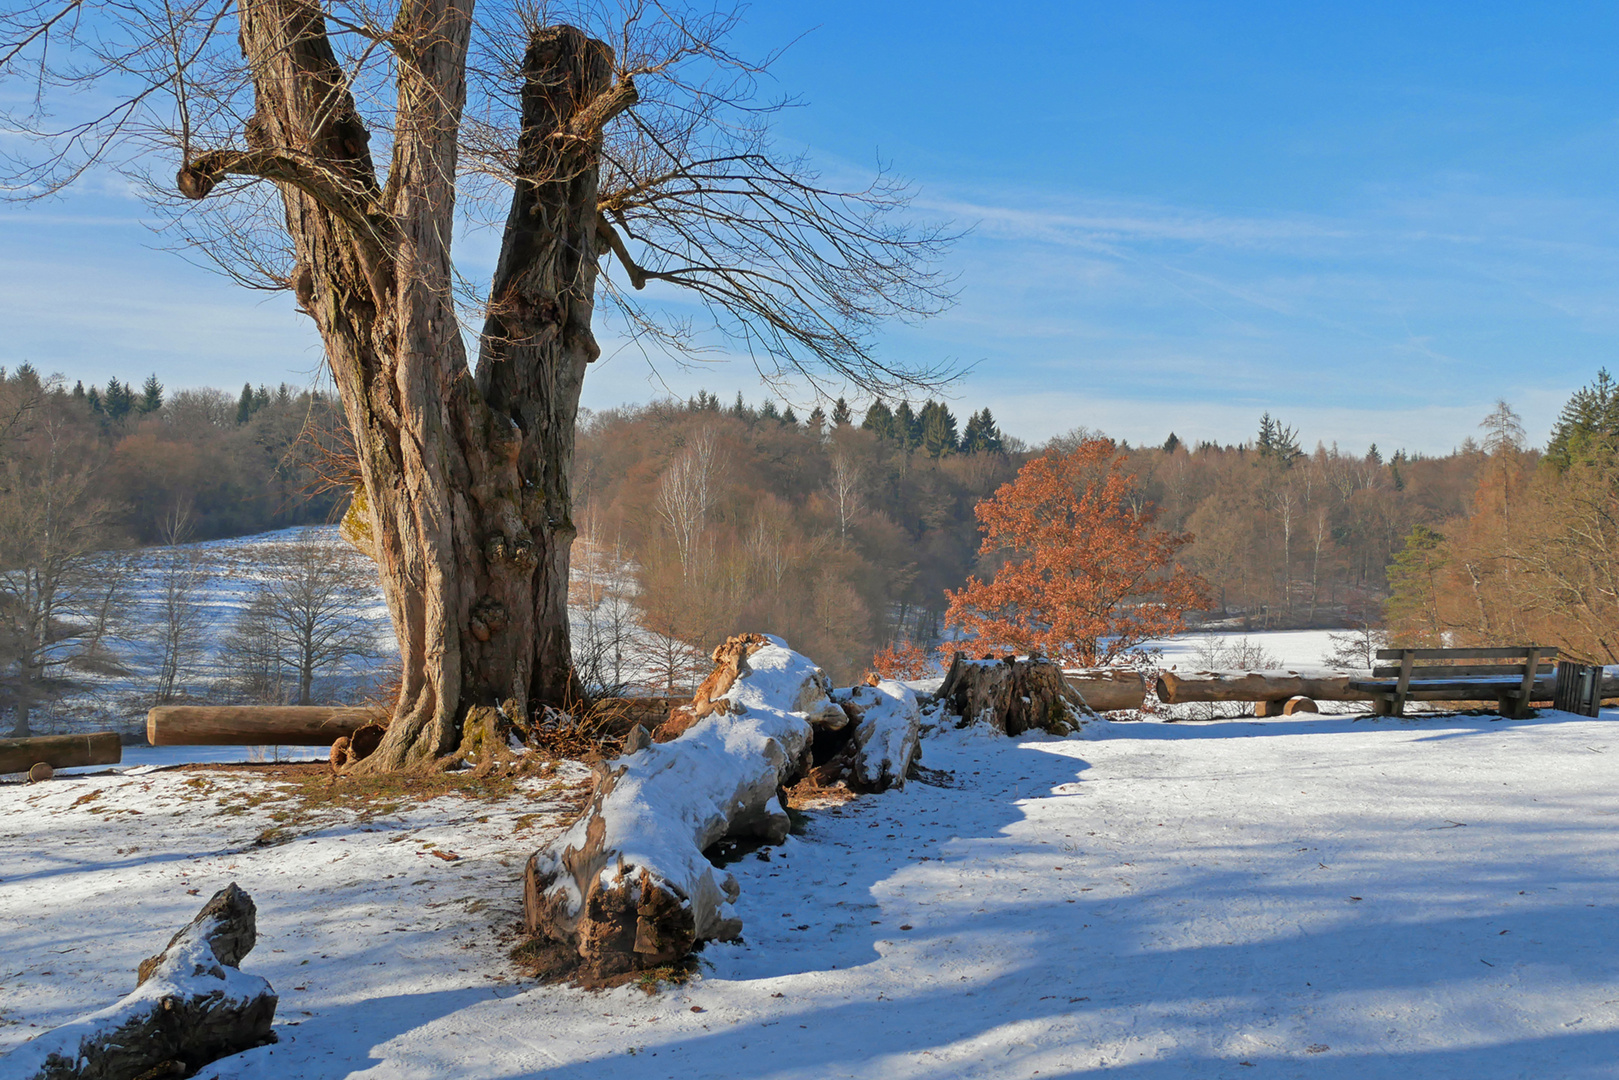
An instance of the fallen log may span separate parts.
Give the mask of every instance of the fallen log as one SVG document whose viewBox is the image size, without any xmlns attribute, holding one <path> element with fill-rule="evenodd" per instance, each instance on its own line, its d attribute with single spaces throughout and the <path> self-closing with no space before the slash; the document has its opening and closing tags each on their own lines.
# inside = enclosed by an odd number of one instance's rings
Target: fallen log
<svg viewBox="0 0 1619 1080">
<path fill-rule="evenodd" d="M 0 1059 L 0 1073 L 18 1080 L 133 1080 L 145 1076 L 190 1075 L 205 1064 L 275 1040 L 271 1029 L 278 998 L 266 979 L 239 971 L 239 964 L 256 942 L 255 908 L 249 896 L 233 883 L 213 896 L 188 925 L 175 934 L 163 951 L 139 964 L 137 988 L 111 1007 L 84 1016 L 45 1033 Z"/>
<path fill-rule="evenodd" d="M 121 763 L 121 740 L 117 732 L 100 732 L 91 734 L 42 736 L 19 739 L 0 739 L 0 773 L 28 772 L 35 764 L 44 763 L 55 769 Z"/>
<path fill-rule="evenodd" d="M 1040 657 L 972 660 L 957 652 L 937 695 L 966 724 L 982 721 L 1012 737 L 1037 728 L 1059 736 L 1070 733 L 1083 718 L 1093 713 L 1082 697 L 1066 680 L 1058 664 Z"/>
<path fill-rule="evenodd" d="M 157 706 L 148 711 L 147 736 L 150 745 L 280 745 L 331 746 L 340 737 L 352 737 L 357 730 L 382 718 L 377 710 L 368 708 L 312 706 Z"/>
<path fill-rule="evenodd" d="M 1149 684 L 1145 674 L 1133 668 L 1105 667 L 1101 668 L 1065 669 L 1064 676 L 1069 685 L 1080 694 L 1086 705 L 1098 712 L 1122 710 L 1141 710 Z"/>
<path fill-rule="evenodd" d="M 1299 668 L 1295 669 L 1257 670 L 1161 671 L 1156 686 L 1157 696 L 1162 703 L 1283 701 L 1295 697 L 1307 697 L 1317 701 L 1372 701 L 1373 696 L 1365 692 L 1351 689 L 1348 684 L 1352 678 L 1365 678 L 1364 673 L 1326 668 Z"/>
<path fill-rule="evenodd" d="M 609 979 L 679 961 L 701 941 L 735 939 L 742 921 L 722 911 L 740 892 L 731 874 L 718 881 L 704 851 L 724 838 L 755 838 L 779 844 L 791 825 L 777 792 L 807 770 L 813 721 L 845 726 L 848 716 L 828 698 L 829 684 L 821 669 L 774 637 L 741 634 L 714 650 L 716 667 L 689 710 L 677 710 L 653 741 L 637 736 L 628 741 L 634 751 L 598 768 L 596 788 L 583 814 L 567 832 L 529 859 L 524 874 L 524 916 L 534 955 L 540 942 L 551 941 L 574 974 L 587 981 Z"/>
</svg>

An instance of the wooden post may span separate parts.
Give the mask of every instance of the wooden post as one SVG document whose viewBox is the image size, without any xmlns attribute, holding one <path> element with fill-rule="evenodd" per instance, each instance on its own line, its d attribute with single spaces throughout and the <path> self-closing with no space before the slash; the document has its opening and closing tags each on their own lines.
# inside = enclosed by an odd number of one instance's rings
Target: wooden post
<svg viewBox="0 0 1619 1080">
<path fill-rule="evenodd" d="M 1526 718 L 1531 710 L 1531 696 L 1538 671 L 1541 649 L 1537 647 L 1528 649 L 1523 676 L 1518 694 L 1512 701 L 1512 708 L 1510 712 L 1498 708 L 1498 713 L 1503 716 L 1509 716 L 1513 718 Z"/>
<path fill-rule="evenodd" d="M 1401 660 L 1400 673 L 1392 703 L 1392 715 L 1403 716 L 1403 711 L 1407 698 L 1414 660 L 1414 649 L 1402 649 L 1401 654 Z"/>
<path fill-rule="evenodd" d="M 36 764 L 43 763 L 55 769 L 119 763 L 121 759 L 121 740 L 117 732 L 100 732 L 91 734 L 45 736 L 22 739 L 0 739 L 0 774 L 27 772 Z"/>
</svg>

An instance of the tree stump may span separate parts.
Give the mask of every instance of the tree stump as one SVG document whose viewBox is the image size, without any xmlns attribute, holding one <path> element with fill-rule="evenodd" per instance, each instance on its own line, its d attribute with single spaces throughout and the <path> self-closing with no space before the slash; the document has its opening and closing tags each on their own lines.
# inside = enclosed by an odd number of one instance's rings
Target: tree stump
<svg viewBox="0 0 1619 1080">
<path fill-rule="evenodd" d="M 961 717 L 963 725 L 981 721 L 1012 737 L 1037 729 L 1060 736 L 1070 733 L 1082 719 L 1095 715 L 1078 692 L 1069 685 L 1059 664 L 1040 657 L 971 660 L 957 652 L 937 696 Z"/>
<path fill-rule="evenodd" d="M 272 1024 L 278 999 L 267 980 L 239 971 L 239 964 L 256 942 L 256 910 L 249 896 L 233 883 L 213 896 L 188 925 L 175 934 L 163 951 L 139 964 L 136 989 L 117 1003 L 45 1033 L 0 1059 L 0 1074 L 20 1080 L 134 1080 L 142 1076 L 188 1075 L 210 1062 L 274 1040 Z"/>
</svg>

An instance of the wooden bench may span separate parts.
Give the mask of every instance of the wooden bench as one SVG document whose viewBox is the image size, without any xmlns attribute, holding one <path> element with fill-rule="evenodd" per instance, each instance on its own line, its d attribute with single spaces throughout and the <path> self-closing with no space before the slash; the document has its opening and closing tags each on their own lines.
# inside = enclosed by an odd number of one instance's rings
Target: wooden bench
<svg viewBox="0 0 1619 1080">
<path fill-rule="evenodd" d="M 1518 719 L 1530 714 L 1532 697 L 1550 698 L 1554 664 L 1558 650 L 1552 647 L 1521 647 L 1410 649 L 1378 649 L 1376 659 L 1396 663 L 1373 668 L 1373 678 L 1351 680 L 1348 687 L 1372 694 L 1378 715 L 1402 716 L 1406 701 L 1496 701 L 1499 715 Z M 1492 663 L 1457 663 L 1461 661 L 1496 661 Z"/>
</svg>

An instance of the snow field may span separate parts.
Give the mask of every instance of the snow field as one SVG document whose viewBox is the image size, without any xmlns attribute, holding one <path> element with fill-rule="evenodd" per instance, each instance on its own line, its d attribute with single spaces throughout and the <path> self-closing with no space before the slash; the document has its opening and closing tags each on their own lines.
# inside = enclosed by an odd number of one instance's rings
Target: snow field
<svg viewBox="0 0 1619 1080">
<path fill-rule="evenodd" d="M 221 819 L 216 798 L 186 800 L 182 771 L 0 788 L 0 1048 L 127 992 L 138 959 L 156 951 L 213 890 L 235 878 L 259 903 L 261 942 L 242 969 L 269 978 L 281 994 L 280 1042 L 204 1070 L 203 1077 L 1016 1077 L 1112 1074 L 1135 1078 L 1307 1077 L 1619 1077 L 1619 939 L 1613 710 L 1594 721 L 1546 711 L 1538 721 L 1496 722 L 1487 717 L 1088 724 L 1082 738 L 1002 740 L 976 731 L 936 731 L 923 744 L 930 782 L 812 812 L 806 834 L 725 868 L 739 879 L 744 942 L 706 948 L 701 979 L 650 997 L 632 986 L 597 994 L 517 980 L 506 962 L 523 858 L 565 823 L 557 817 L 514 839 L 515 807 L 442 800 L 370 822 L 338 821 L 276 848 L 251 848 L 270 803 Z M 427 840 L 463 856 L 449 863 L 425 853 Z"/>
</svg>

